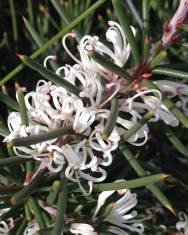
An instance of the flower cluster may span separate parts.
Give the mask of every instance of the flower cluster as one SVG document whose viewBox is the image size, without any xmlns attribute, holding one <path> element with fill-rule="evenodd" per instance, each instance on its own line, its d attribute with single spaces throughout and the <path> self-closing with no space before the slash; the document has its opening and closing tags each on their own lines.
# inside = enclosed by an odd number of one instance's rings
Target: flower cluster
<svg viewBox="0 0 188 235">
<path fill-rule="evenodd" d="M 134 219 L 137 215 L 137 211 L 133 209 L 137 204 L 136 194 L 131 194 L 130 190 L 124 189 L 126 190 L 118 190 L 117 192 L 113 191 L 108 191 L 100 193 L 98 197 L 97 205 L 92 216 L 93 217 L 81 222 L 79 218 L 72 218 L 73 222 L 69 224 L 69 230 L 71 234 L 87 235 L 97 235 L 99 231 L 102 232 L 101 229 L 105 232 L 110 232 L 110 233 L 119 235 L 124 234 L 129 234 L 126 232 L 135 232 L 139 234 L 143 234 L 144 228 L 141 222 L 145 219 Z M 32 235 L 36 234 L 36 232 L 40 230 L 39 224 L 34 220 L 29 223 L 29 225 L 25 228 L 24 235 Z M 2 221 L 0 225 L 0 234 L 8 233 L 12 226 L 4 221 Z M 52 207 L 46 206 L 39 204 L 46 210 L 52 210 Z M 54 225 L 49 225 L 49 228 L 53 226 Z M 113 201 L 115 197 L 116 201 Z M 118 196 L 118 200 L 116 199 Z"/>
<path fill-rule="evenodd" d="M 33 158 L 44 163 L 51 172 L 58 172 L 66 167 L 65 172 L 67 178 L 75 182 L 78 182 L 84 193 L 86 193 L 80 182 L 80 178 L 88 180 L 91 192 L 93 182 L 102 182 L 106 177 L 106 171 L 104 167 L 109 166 L 112 162 L 112 151 L 116 149 L 123 133 L 124 133 L 138 122 L 147 111 L 153 111 L 153 116 L 149 122 L 155 122 L 161 119 L 167 124 L 172 126 L 176 126 L 180 123 L 175 116 L 163 105 L 161 91 L 154 89 L 152 91 L 140 84 L 136 84 L 127 88 L 124 83 L 124 79 L 118 76 L 94 61 L 88 55 L 88 50 L 94 50 L 100 54 L 109 56 L 115 64 L 121 67 L 124 66 L 129 57 L 130 49 L 120 25 L 116 22 L 110 21 L 106 36 L 108 42 L 112 44 L 113 49 L 111 49 L 99 40 L 97 36 L 91 36 L 87 35 L 82 38 L 78 47 L 81 60 L 79 60 L 71 53 L 66 44 L 67 37 L 74 37 L 75 33 L 69 33 L 64 37 L 62 42 L 64 47 L 67 52 L 76 63 L 75 65 L 71 66 L 67 64 L 57 69 L 56 74 L 63 77 L 73 85 L 80 89 L 79 97 L 69 92 L 64 88 L 42 80 L 38 81 L 35 91 L 30 92 L 25 95 L 25 101 L 29 122 L 28 126 L 22 125 L 20 113 L 16 112 L 9 113 L 8 122 L 8 126 L 10 133 L 4 140 L 4 142 L 9 142 L 19 137 L 23 137 L 32 136 L 48 132 L 69 126 L 72 126 L 74 132 L 48 141 L 30 145 L 29 147 L 23 146 L 13 146 L 14 154 L 22 158 Z M 154 83 L 171 98 L 178 95 L 180 100 L 176 103 L 187 113 L 187 101 L 188 87 L 187 85 L 165 80 L 159 80 Z M 112 131 L 108 137 L 104 137 L 104 131 L 105 125 L 110 115 L 110 102 L 115 96 L 118 100 L 118 105 L 119 113 Z M 146 123 L 142 128 L 127 140 L 131 144 L 138 146 L 145 144 L 148 139 L 149 128 Z M 49 59 L 55 59 L 54 56 L 48 56 L 43 63 L 46 67 Z M 133 34 L 136 34 L 136 30 L 132 27 Z"/>
<path fill-rule="evenodd" d="M 128 231 L 135 232 L 139 234 L 143 234 L 144 230 L 143 226 L 140 222 L 144 220 L 138 220 L 134 218 L 138 215 L 136 210 L 129 212 L 131 210 L 135 207 L 137 203 L 136 194 L 131 194 L 130 190 L 124 189 L 126 190 L 118 190 L 117 192 L 120 197 L 116 202 L 109 203 L 106 207 L 106 213 L 103 209 L 106 201 L 110 200 L 115 191 L 109 191 L 103 192 L 99 195 L 97 205 L 91 220 L 91 224 L 83 223 L 72 223 L 70 227 L 70 232 L 74 234 L 78 234 L 83 235 L 87 234 L 90 235 L 97 235 L 97 227 L 103 227 L 102 223 L 105 223 L 104 230 L 113 234 L 121 235 L 122 234 L 129 234 L 124 230 Z M 104 216 L 100 215 L 103 214 Z"/>
</svg>

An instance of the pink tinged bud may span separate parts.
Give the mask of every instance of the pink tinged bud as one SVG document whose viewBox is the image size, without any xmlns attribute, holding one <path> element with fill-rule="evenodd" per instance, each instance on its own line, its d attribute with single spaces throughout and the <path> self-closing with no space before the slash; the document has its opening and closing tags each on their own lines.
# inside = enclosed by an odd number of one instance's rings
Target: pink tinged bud
<svg viewBox="0 0 188 235">
<path fill-rule="evenodd" d="M 153 75 L 151 73 L 147 72 L 143 74 L 142 73 L 142 78 L 144 79 L 148 79 Z"/>
<path fill-rule="evenodd" d="M 183 23 L 187 15 L 188 11 L 188 0 L 181 0 L 178 8 L 173 17 L 168 25 L 164 27 L 163 34 L 162 42 L 165 49 L 168 48 L 171 43 L 174 42 L 175 38 L 173 37 L 175 34 L 180 25 Z"/>
<path fill-rule="evenodd" d="M 173 41 L 171 42 L 177 43 L 178 41 L 178 35 L 176 33 L 175 35 L 173 35 L 171 40 Z"/>
<path fill-rule="evenodd" d="M 27 91 L 26 87 L 20 87 L 23 92 L 26 92 Z"/>
<path fill-rule="evenodd" d="M 181 95 L 181 94 L 183 87 L 177 87 L 176 90 L 177 91 L 177 95 Z"/>
<path fill-rule="evenodd" d="M 110 143 L 106 146 L 106 150 L 111 150 L 112 146 L 112 144 Z"/>
<path fill-rule="evenodd" d="M 124 79 L 120 81 L 120 85 L 123 86 L 124 86 L 126 85 L 126 81 Z"/>
<path fill-rule="evenodd" d="M 48 94 L 50 92 L 50 88 L 49 84 L 46 84 L 41 87 L 41 92 L 45 94 Z"/>
<path fill-rule="evenodd" d="M 91 188 L 93 185 L 93 181 L 89 180 L 88 183 L 88 184 Z"/>
<path fill-rule="evenodd" d="M 69 32 L 71 33 L 67 34 L 73 38 L 75 38 L 77 34 L 74 32 Z"/>
<path fill-rule="evenodd" d="M 108 21 L 108 25 L 110 26 L 114 26 L 114 21 Z"/>
<path fill-rule="evenodd" d="M 118 195 L 122 195 L 126 193 L 125 192 L 128 190 L 126 189 L 119 189 L 121 190 L 117 190 Z"/>
<path fill-rule="evenodd" d="M 56 61 L 57 59 L 58 58 L 54 55 L 49 55 L 51 56 L 47 56 L 45 59 L 43 65 L 44 63 L 44 67 L 47 67 L 47 63 L 49 59 L 50 60 Z"/>
<path fill-rule="evenodd" d="M 46 95 L 45 98 L 46 101 L 50 101 L 50 96 L 48 95 Z"/>
</svg>

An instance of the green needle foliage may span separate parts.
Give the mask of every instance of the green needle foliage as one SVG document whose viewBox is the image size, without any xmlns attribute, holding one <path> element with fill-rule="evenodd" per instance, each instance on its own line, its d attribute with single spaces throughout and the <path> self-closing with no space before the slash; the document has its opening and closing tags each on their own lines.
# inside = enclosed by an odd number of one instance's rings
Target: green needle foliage
<svg viewBox="0 0 188 235">
<path fill-rule="evenodd" d="M 115 126 L 118 115 L 118 100 L 115 98 L 114 97 L 111 101 L 111 108 L 109 117 L 104 128 L 103 134 L 103 138 L 106 139 L 110 136 Z"/>
<path fill-rule="evenodd" d="M 128 161 L 133 168 L 139 176 L 145 176 L 147 174 L 146 172 L 139 162 L 132 154 L 128 148 L 127 145 L 123 144 L 125 145 L 120 145 L 120 149 L 122 152 L 124 156 Z M 146 186 L 160 202 L 173 213 L 175 214 L 174 210 L 169 200 L 168 199 L 158 187 L 154 184 L 149 184 L 151 185 Z"/>
<path fill-rule="evenodd" d="M 68 25 L 67 27 L 63 29 L 52 38 L 36 51 L 31 55 L 31 58 L 36 58 L 40 55 L 52 45 L 58 40 L 61 38 L 72 29 L 89 15 L 91 14 L 107 0 L 98 0 L 98 1 L 85 11 Z M 24 64 L 25 63 L 23 63 L 19 65 L 2 79 L 1 78 L 0 85 L 0 86 L 2 85 L 9 80 L 18 73 L 25 67 Z"/>
<path fill-rule="evenodd" d="M 61 235 L 63 231 L 64 227 L 64 221 L 66 208 L 67 200 L 67 177 L 66 179 L 65 175 L 63 171 L 60 176 L 61 182 L 61 189 L 58 196 L 57 210 L 57 214 L 54 227 L 52 233 L 52 235 Z"/>
<path fill-rule="evenodd" d="M 73 85 L 65 79 L 61 78 L 53 72 L 48 69 L 43 67 L 43 66 L 36 62 L 32 59 L 28 57 L 20 55 L 19 56 L 19 57 L 23 62 L 25 64 L 42 75 L 42 76 L 58 85 L 63 87 L 69 91 L 77 96 L 79 96 L 80 91 L 81 92 L 77 87 Z"/>
<path fill-rule="evenodd" d="M 130 26 L 129 18 L 128 18 L 126 9 L 123 6 L 120 0 L 112 0 L 113 5 L 116 13 L 118 17 L 120 23 L 123 29 L 124 33 L 131 48 L 135 62 L 136 65 L 139 65 L 140 61 L 140 54 L 138 46 L 135 38 L 133 34 L 132 30 Z"/>
<path fill-rule="evenodd" d="M 124 234 L 136 234 L 143 224 L 144 232 L 138 234 L 187 234 L 187 200 L 188 140 L 187 136 L 188 120 L 188 88 L 187 84 L 188 70 L 187 32 L 188 28 L 186 16 L 188 11 L 187 0 L 143 0 L 139 1 L 103 0 L 63 0 L 25 1 L 22 6 L 18 1 L 10 0 L 0 2 L 0 19 L 0 47 L 2 58 L 0 62 L 1 85 L 0 98 L 0 133 L 2 142 L 0 144 L 0 207 L 1 229 L 3 234 L 68 235 L 75 234 L 99 234 L 103 235 Z M 48 55 L 56 56 L 56 61 L 49 60 L 50 69 L 43 66 L 41 62 Z M 66 46 L 62 49 L 62 39 L 69 32 L 75 40 L 66 39 Z M 36 75 L 40 77 L 35 92 Z M 17 66 L 16 53 L 22 62 Z M 63 77 L 56 72 L 59 67 L 62 71 Z M 186 219 L 179 218 L 179 212 Z M 179 223 L 183 228 L 179 231 Z M 134 216 L 139 212 L 138 217 Z"/>
</svg>

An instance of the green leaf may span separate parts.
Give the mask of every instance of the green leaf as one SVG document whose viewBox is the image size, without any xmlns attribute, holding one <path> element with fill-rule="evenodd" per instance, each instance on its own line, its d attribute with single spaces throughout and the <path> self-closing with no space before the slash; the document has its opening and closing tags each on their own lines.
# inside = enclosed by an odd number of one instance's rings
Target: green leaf
<svg viewBox="0 0 188 235">
<path fill-rule="evenodd" d="M 22 125 L 29 126 L 29 122 L 27 113 L 27 109 L 25 103 L 24 95 L 22 89 L 20 88 L 18 83 L 16 83 L 16 87 L 18 100 L 19 104 L 19 108 L 21 119 Z M 33 173 L 34 167 L 34 162 L 33 160 L 29 160 L 31 161 L 26 162 L 26 172 L 27 170 L 26 176 L 26 180 L 31 178 Z"/>
<path fill-rule="evenodd" d="M 17 233 L 16 231 L 16 235 L 23 235 L 25 229 L 27 225 L 27 222 L 25 218 L 24 218 L 21 223 L 19 227 L 18 228 Z"/>
<path fill-rule="evenodd" d="M 55 180 L 52 185 L 51 190 L 48 196 L 47 195 L 47 200 L 45 201 L 49 204 L 51 204 L 55 203 L 58 196 L 58 194 L 61 188 L 61 181 L 59 180 Z"/>
<path fill-rule="evenodd" d="M 138 175 L 138 176 L 142 177 L 147 175 L 146 171 L 144 169 L 139 162 L 132 154 L 130 150 L 128 148 L 126 144 L 121 144 L 119 147 L 123 155 L 127 160 Z M 158 186 L 152 183 L 146 186 L 153 194 L 161 203 L 164 206 L 168 209 L 173 213 L 175 214 L 174 210 L 170 202 L 166 196 L 163 193 Z"/>
<path fill-rule="evenodd" d="M 24 96 L 23 92 L 18 83 L 16 83 L 16 88 L 18 100 L 19 106 L 19 110 L 21 118 L 22 125 L 28 126 L 29 124 L 27 112 L 27 109 L 25 103 Z"/>
<path fill-rule="evenodd" d="M 64 135 L 69 133 L 73 133 L 73 131 L 72 126 L 68 126 L 63 128 L 62 128 L 41 134 L 30 136 L 17 138 L 11 141 L 10 144 L 10 145 L 15 146 L 28 146 L 39 143 L 54 139 L 59 137 L 63 137 Z"/>
<path fill-rule="evenodd" d="M 26 56 L 19 55 L 20 58 L 23 62 L 25 64 L 31 68 L 36 71 L 40 74 L 47 79 L 51 81 L 57 85 L 64 87 L 66 90 L 75 95 L 78 96 L 81 91 L 80 89 L 73 85 L 69 82 L 63 78 L 59 76 L 52 71 L 46 68 L 32 59 Z"/>
<path fill-rule="evenodd" d="M 0 135 L 4 136 L 4 137 L 8 136 L 10 132 L 1 119 L 0 117 Z"/>
<path fill-rule="evenodd" d="M 29 21 L 24 17 L 23 18 L 24 23 L 26 27 L 26 28 L 33 39 L 35 43 L 39 48 L 42 47 L 43 43 L 41 39 L 40 38 L 39 34 L 37 33 L 35 29 Z"/>
<path fill-rule="evenodd" d="M 57 211 L 55 222 L 52 233 L 52 235 L 61 235 L 63 231 L 64 227 L 64 218 L 66 209 L 67 199 L 67 178 L 65 176 L 64 172 L 62 172 L 60 177 L 61 179 L 61 189 L 58 196 Z"/>
<path fill-rule="evenodd" d="M 34 189 L 39 185 L 42 180 L 45 170 L 43 169 L 44 170 L 40 170 L 38 174 L 34 177 L 30 183 L 25 186 L 18 192 L 11 197 L 11 204 L 14 205 L 19 203 L 24 199 L 31 195 L 32 194 Z"/>
<path fill-rule="evenodd" d="M 61 3 L 59 2 L 61 1 L 55 0 L 50 0 L 50 1 L 54 7 L 54 8 L 61 18 L 66 25 L 68 25 L 71 21 L 71 19 L 64 8 L 63 8 Z"/>
<path fill-rule="evenodd" d="M 31 58 L 36 58 L 52 45 L 66 34 L 78 24 L 82 21 L 88 16 L 94 12 L 97 8 L 103 4 L 106 0 L 98 0 L 97 2 L 93 4 L 93 5 L 80 15 L 74 20 L 65 28 L 63 29 L 57 34 L 47 42 L 40 48 L 31 55 Z M 13 70 L 3 78 L 0 81 L 0 86 L 2 85 L 9 80 L 19 72 L 25 67 L 24 63 L 23 63 L 19 65 Z"/>
<path fill-rule="evenodd" d="M 138 131 L 152 118 L 153 114 L 153 113 L 154 112 L 150 111 L 148 112 L 137 122 L 129 129 L 121 135 L 122 140 L 126 141 Z"/>
<path fill-rule="evenodd" d="M 142 12 L 143 28 L 143 55 L 144 59 L 147 59 L 149 55 L 150 42 L 149 41 L 149 28 L 150 24 L 149 13 L 150 4 L 150 0 L 142 0 Z"/>
<path fill-rule="evenodd" d="M 125 79 L 126 79 L 127 85 L 131 82 L 131 78 L 130 76 L 125 69 L 122 68 L 105 58 L 105 57 L 94 51 L 88 51 L 88 56 L 94 60 L 105 68 L 111 71 L 121 77 Z"/>
<path fill-rule="evenodd" d="M 18 40 L 18 35 L 17 20 L 15 11 L 14 0 L 9 0 L 10 9 L 12 21 L 12 25 L 13 35 L 14 41 L 17 42 Z"/>
<path fill-rule="evenodd" d="M 108 183 L 95 184 L 93 190 L 98 192 L 99 191 L 108 191 L 112 190 L 127 189 L 136 188 L 145 186 L 162 181 L 168 177 L 170 176 L 166 174 L 156 174 L 156 175 L 141 177 L 137 179 L 120 182 Z"/>
<path fill-rule="evenodd" d="M 27 9 L 29 17 L 29 22 L 30 20 L 31 24 L 34 24 L 33 8 L 32 0 L 27 0 Z"/>
<path fill-rule="evenodd" d="M 114 98 L 111 101 L 111 108 L 110 113 L 105 126 L 104 129 L 103 134 L 103 138 L 106 139 L 110 136 L 115 126 L 118 115 L 119 110 L 118 105 L 118 99 Z"/>
<path fill-rule="evenodd" d="M 27 220 L 28 221 L 32 221 L 33 220 L 33 216 L 29 208 L 27 200 L 26 202 L 25 200 L 24 205 L 25 216 Z"/>
<path fill-rule="evenodd" d="M 17 192 L 22 188 L 20 187 L 14 187 L 16 186 L 12 187 L 8 187 L 2 186 L 0 184 L 0 194 L 3 195 L 10 195 Z"/>
<path fill-rule="evenodd" d="M 46 228 L 46 224 L 44 220 L 42 215 L 42 211 L 39 206 L 35 198 L 33 197 L 29 197 L 28 202 L 29 207 L 31 211 L 35 217 L 35 218 L 38 223 L 40 228 L 42 229 Z"/>
<path fill-rule="evenodd" d="M 152 59 L 149 65 L 149 66 L 150 71 L 152 69 L 158 65 L 162 62 L 164 61 L 164 60 L 167 56 L 167 52 L 166 51 L 162 51 L 153 58 Z"/>
<path fill-rule="evenodd" d="M 180 71 L 175 69 L 167 68 L 162 68 L 158 67 L 156 68 L 151 71 L 153 73 L 151 74 L 165 75 L 169 77 L 173 77 L 183 79 L 188 80 L 188 72 Z"/>
<path fill-rule="evenodd" d="M 25 158 L 21 158 L 17 156 L 13 157 L 9 157 L 2 159 L 0 159 L 0 168 L 13 165 L 18 164 L 20 164 L 29 160 L 31 159 Z"/>
<path fill-rule="evenodd" d="M 19 111 L 19 107 L 17 102 L 13 99 L 9 97 L 10 96 L 3 94 L 1 91 L 0 94 L 0 102 L 4 103 L 5 104 L 9 107 L 13 109 L 14 110 Z"/>
<path fill-rule="evenodd" d="M 164 125 L 164 127 L 163 131 L 166 136 L 171 143 L 179 153 L 181 153 L 184 157 L 188 159 L 188 150 L 181 141 L 178 137 L 177 138 L 174 132 L 173 132 L 171 128 L 166 125 Z"/>
</svg>

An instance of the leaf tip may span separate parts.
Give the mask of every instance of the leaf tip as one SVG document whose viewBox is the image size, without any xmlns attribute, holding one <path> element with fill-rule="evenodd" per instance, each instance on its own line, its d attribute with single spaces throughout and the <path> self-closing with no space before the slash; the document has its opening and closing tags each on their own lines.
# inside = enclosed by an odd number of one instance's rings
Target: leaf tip
<svg viewBox="0 0 188 235">
<path fill-rule="evenodd" d="M 16 81 L 15 84 L 15 89 L 18 90 L 20 89 L 19 83 Z"/>
<path fill-rule="evenodd" d="M 167 209 L 172 212 L 173 215 L 177 217 L 177 214 L 175 210 L 172 206 L 167 206 Z"/>
<path fill-rule="evenodd" d="M 16 205 L 17 202 L 15 198 L 13 196 L 10 200 L 10 201 L 12 205 Z"/>
<path fill-rule="evenodd" d="M 24 60 L 24 55 L 20 54 L 16 54 L 18 58 L 22 61 Z"/>
<path fill-rule="evenodd" d="M 162 51 L 161 54 L 163 57 L 166 57 L 168 53 L 166 52 L 168 51 Z"/>
<path fill-rule="evenodd" d="M 27 20 L 23 15 L 22 18 L 22 19 L 24 22 L 24 24 Z"/>
<path fill-rule="evenodd" d="M 170 174 L 162 174 L 161 178 L 164 179 L 168 178 L 169 177 L 173 175 Z"/>
</svg>

